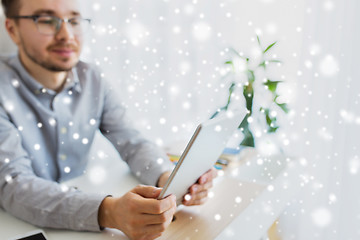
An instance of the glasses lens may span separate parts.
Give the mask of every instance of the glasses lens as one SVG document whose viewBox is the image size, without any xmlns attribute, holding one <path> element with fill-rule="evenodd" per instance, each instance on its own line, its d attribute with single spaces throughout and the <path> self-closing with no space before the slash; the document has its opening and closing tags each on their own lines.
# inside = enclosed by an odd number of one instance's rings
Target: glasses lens
<svg viewBox="0 0 360 240">
<path fill-rule="evenodd" d="M 41 16 L 36 20 L 38 31 L 43 34 L 51 35 L 56 33 L 58 28 L 59 21 L 60 20 L 56 18 L 51 16 Z"/>
<path fill-rule="evenodd" d="M 90 25 L 90 21 L 86 19 L 78 18 L 74 18 L 69 20 L 68 24 L 71 28 L 73 32 L 73 33 L 78 35 L 80 34 L 84 34 L 88 29 Z"/>
</svg>

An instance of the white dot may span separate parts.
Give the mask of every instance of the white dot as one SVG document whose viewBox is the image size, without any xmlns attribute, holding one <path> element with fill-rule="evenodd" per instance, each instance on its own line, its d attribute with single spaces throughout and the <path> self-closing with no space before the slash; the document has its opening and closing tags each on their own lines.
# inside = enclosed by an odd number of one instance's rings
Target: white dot
<svg viewBox="0 0 360 240">
<path fill-rule="evenodd" d="M 82 142 L 84 145 L 88 144 L 89 140 L 87 138 L 83 138 L 82 141 Z"/>
<path fill-rule="evenodd" d="M 89 171 L 89 175 L 88 175 L 91 182 L 97 184 L 103 183 L 106 178 L 106 170 L 101 166 L 93 166 Z"/>
<path fill-rule="evenodd" d="M 9 163 L 10 161 L 9 157 L 8 159 L 7 157 L 5 160 L 5 163 Z"/>
<path fill-rule="evenodd" d="M 20 84 L 18 80 L 16 79 L 14 79 L 10 82 L 12 82 L 13 87 L 18 88 Z"/>
<path fill-rule="evenodd" d="M 241 203 L 242 201 L 241 197 L 236 197 L 235 200 L 236 203 Z"/>
<path fill-rule="evenodd" d="M 181 28 L 178 26 L 174 26 L 173 29 L 173 33 L 175 34 L 179 34 L 181 32 Z"/>
<path fill-rule="evenodd" d="M 62 192 L 65 192 L 69 191 L 69 187 L 67 185 L 63 184 L 61 184 L 60 187 Z"/>
<path fill-rule="evenodd" d="M 51 118 L 49 119 L 49 123 L 51 126 L 55 126 L 56 124 L 56 120 L 53 118 Z"/>
<path fill-rule="evenodd" d="M 74 133 L 73 136 L 73 138 L 76 140 L 80 138 L 78 137 L 80 137 L 78 133 Z"/>
<path fill-rule="evenodd" d="M 208 198 L 210 198 L 210 199 L 214 197 L 215 195 L 213 191 L 209 191 L 211 192 L 208 192 Z"/>
<path fill-rule="evenodd" d="M 193 27 L 193 35 L 195 39 L 201 42 L 208 40 L 210 38 L 211 34 L 212 33 L 211 28 L 209 24 L 205 22 L 197 22 Z"/>
<path fill-rule="evenodd" d="M 162 165 L 164 161 L 163 158 L 158 158 L 157 161 L 157 163 L 161 165 L 161 163 Z"/>
<path fill-rule="evenodd" d="M 70 97 L 64 97 L 63 99 L 63 103 L 66 104 L 70 104 L 72 101 Z"/>
<path fill-rule="evenodd" d="M 271 192 L 274 190 L 274 186 L 273 185 L 269 185 L 267 188 L 268 191 Z"/>
<path fill-rule="evenodd" d="M 248 117 L 247 121 L 249 122 L 247 123 L 252 123 L 253 122 L 253 118 L 252 117 Z"/>
<path fill-rule="evenodd" d="M 218 132 L 220 132 L 222 129 L 220 125 L 216 125 L 215 127 L 215 131 Z"/>
<path fill-rule="evenodd" d="M 71 168 L 67 166 L 67 167 L 64 168 L 64 172 L 66 173 L 70 173 L 71 169 Z"/>
<path fill-rule="evenodd" d="M 333 193 L 329 195 L 329 200 L 332 202 L 336 202 L 337 198 L 335 194 L 334 195 Z"/>
<path fill-rule="evenodd" d="M 42 128 L 43 124 L 42 126 L 42 123 L 39 122 L 37 125 L 38 128 Z"/>
<path fill-rule="evenodd" d="M 184 197 L 185 201 L 190 201 L 191 199 L 191 195 L 190 194 L 186 194 Z"/>
<path fill-rule="evenodd" d="M 178 127 L 174 126 L 173 125 L 172 130 L 174 133 L 178 132 Z"/>
<path fill-rule="evenodd" d="M 135 91 L 135 87 L 133 85 L 129 85 L 131 86 L 128 86 L 128 91 L 129 93 L 133 93 Z"/>
<path fill-rule="evenodd" d="M 95 11 L 99 11 L 101 7 L 102 6 L 98 3 L 94 3 L 93 6 L 93 10 Z"/>
<path fill-rule="evenodd" d="M 334 8 L 334 3 L 331 1 L 327 1 L 323 3 L 325 4 L 323 5 L 325 10 L 328 11 L 332 11 Z"/>
<path fill-rule="evenodd" d="M 95 119 L 91 119 L 90 121 L 90 125 L 95 125 L 96 124 L 96 120 Z"/>
<path fill-rule="evenodd" d="M 12 177 L 9 175 L 7 175 L 5 176 L 5 180 L 7 183 L 11 183 L 12 181 Z"/>
<path fill-rule="evenodd" d="M 14 110 L 14 105 L 10 102 L 5 102 L 4 106 L 6 110 L 10 112 Z"/>
<path fill-rule="evenodd" d="M 18 130 L 21 131 L 23 131 L 23 127 L 22 126 L 18 126 Z"/>
<path fill-rule="evenodd" d="M 190 102 L 187 101 L 183 103 L 183 108 L 186 109 L 190 109 L 191 105 Z"/>
<path fill-rule="evenodd" d="M 310 67 L 311 69 L 313 65 L 311 61 L 310 60 L 306 60 L 305 63 L 306 68 L 310 69 Z"/>
<path fill-rule="evenodd" d="M 321 61 L 319 66 L 320 70 L 321 73 L 325 76 L 333 76 L 337 74 L 339 70 L 339 64 L 337 60 L 331 55 L 326 55 Z"/>
<path fill-rule="evenodd" d="M 159 124 L 165 124 L 166 123 L 166 119 L 164 118 L 160 118 L 159 122 L 161 123 Z"/>
<path fill-rule="evenodd" d="M 222 220 L 221 219 L 221 215 L 220 214 L 216 214 L 214 217 L 216 221 Z"/>
<path fill-rule="evenodd" d="M 35 150 L 40 150 L 40 144 L 35 144 L 34 147 Z"/>
<path fill-rule="evenodd" d="M 330 224 L 332 216 L 330 211 L 326 208 L 322 207 L 321 208 L 315 209 L 311 214 L 312 220 L 315 225 L 319 227 L 325 227 Z"/>
</svg>

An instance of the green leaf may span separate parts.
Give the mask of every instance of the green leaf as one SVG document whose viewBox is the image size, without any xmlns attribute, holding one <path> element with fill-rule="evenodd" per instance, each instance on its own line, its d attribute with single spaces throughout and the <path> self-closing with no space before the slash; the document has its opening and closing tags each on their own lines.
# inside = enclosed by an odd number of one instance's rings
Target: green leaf
<svg viewBox="0 0 360 240">
<path fill-rule="evenodd" d="M 231 61 L 226 61 L 225 64 L 231 64 L 232 66 L 233 62 Z"/>
<path fill-rule="evenodd" d="M 230 87 L 229 88 L 229 92 L 228 99 L 227 103 L 225 107 L 226 107 L 226 111 L 228 107 L 231 102 L 231 96 L 236 86 L 236 83 L 234 82 L 232 82 Z"/>
<path fill-rule="evenodd" d="M 231 53 L 232 52 L 239 57 L 243 59 L 244 59 L 244 57 L 240 55 L 238 51 L 237 52 L 234 48 L 230 48 Z"/>
<path fill-rule="evenodd" d="M 255 76 L 254 71 L 250 70 L 247 71 L 247 76 L 249 83 L 253 83 L 255 80 Z"/>
<path fill-rule="evenodd" d="M 281 103 L 283 104 L 275 103 L 286 113 L 290 112 L 289 111 L 289 109 L 286 103 Z"/>
<path fill-rule="evenodd" d="M 209 118 L 212 119 L 217 116 L 220 112 L 221 111 L 217 111 Z"/>
<path fill-rule="evenodd" d="M 272 81 L 268 79 L 267 78 L 267 82 L 263 83 L 263 84 L 269 88 L 267 89 L 273 93 L 275 93 L 277 88 L 278 83 L 282 82 L 280 81 Z"/>
<path fill-rule="evenodd" d="M 270 110 L 268 108 L 264 109 L 265 108 L 260 108 L 260 111 L 263 111 L 264 115 L 265 115 L 266 123 L 268 127 L 267 131 L 268 133 L 272 133 L 276 132 L 279 127 L 276 123 L 277 119 L 276 117 L 271 118 L 270 115 Z"/>
<path fill-rule="evenodd" d="M 253 99 L 254 95 L 254 91 L 253 88 L 252 83 L 248 83 L 250 84 L 248 86 L 244 86 L 243 89 L 243 95 L 245 99 L 246 103 L 247 110 L 250 112 L 250 115 L 252 111 Z"/>
<path fill-rule="evenodd" d="M 275 63 L 282 63 L 282 61 L 273 59 L 272 60 L 268 60 L 269 64 L 270 62 Z"/>
<path fill-rule="evenodd" d="M 240 145 L 244 146 L 255 147 L 255 143 L 254 138 L 251 132 L 249 131 L 248 133 L 244 135 L 244 138 L 240 144 Z"/>
<path fill-rule="evenodd" d="M 220 108 L 214 113 L 213 114 L 210 118 L 211 119 L 212 119 L 217 116 L 220 112 L 225 111 L 227 111 L 229 106 L 231 102 L 231 96 L 236 86 L 236 83 L 234 82 L 232 82 L 230 86 L 228 91 L 229 91 L 228 99 L 226 105 Z"/>
<path fill-rule="evenodd" d="M 264 67 L 262 68 L 266 69 L 266 64 L 265 63 L 266 61 L 265 60 L 261 62 L 258 66 L 259 67 Z"/>
<path fill-rule="evenodd" d="M 250 130 L 249 127 L 248 118 L 252 115 L 248 113 L 243 119 L 241 123 L 238 128 L 242 128 L 243 130 L 244 138 L 240 144 L 240 145 L 254 147 L 255 145 L 255 143 L 253 135 Z"/>
<path fill-rule="evenodd" d="M 267 133 L 275 133 L 279 127 L 280 126 L 275 126 L 277 127 L 269 127 L 267 131 L 269 132 Z"/>
<path fill-rule="evenodd" d="M 257 40 L 260 47 L 261 47 L 261 45 L 260 40 L 258 35 L 256 36 L 257 38 Z"/>
<path fill-rule="evenodd" d="M 271 44 L 266 48 L 266 51 L 265 49 L 263 53 L 265 53 L 277 43 L 278 42 L 275 42 Z"/>
</svg>

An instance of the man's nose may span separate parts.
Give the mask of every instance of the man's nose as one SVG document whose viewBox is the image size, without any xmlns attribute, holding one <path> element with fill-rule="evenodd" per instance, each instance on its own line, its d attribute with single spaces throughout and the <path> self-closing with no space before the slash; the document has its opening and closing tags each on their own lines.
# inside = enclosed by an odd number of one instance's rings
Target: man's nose
<svg viewBox="0 0 360 240">
<path fill-rule="evenodd" d="M 59 40 L 69 40 L 74 39 L 75 35 L 74 36 L 73 29 L 69 25 L 68 23 L 63 21 L 61 24 L 59 31 L 56 33 L 55 37 Z"/>
</svg>

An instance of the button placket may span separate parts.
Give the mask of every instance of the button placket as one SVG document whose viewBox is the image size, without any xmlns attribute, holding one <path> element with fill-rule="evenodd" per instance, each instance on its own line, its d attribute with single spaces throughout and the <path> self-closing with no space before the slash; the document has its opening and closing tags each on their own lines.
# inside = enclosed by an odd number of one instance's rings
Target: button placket
<svg viewBox="0 0 360 240">
<path fill-rule="evenodd" d="M 57 163 L 59 168 L 60 178 L 64 178 L 68 173 L 69 175 L 72 166 L 68 160 L 68 156 L 67 152 L 69 141 L 69 120 L 72 116 L 69 116 L 69 111 L 67 111 L 68 105 L 64 100 L 63 91 L 55 96 L 53 103 L 53 107 L 55 114 L 57 117 L 57 121 L 58 141 L 59 139 L 58 148 L 58 159 Z"/>
</svg>

